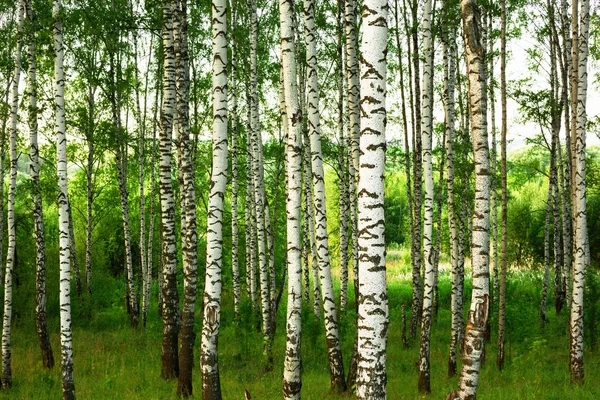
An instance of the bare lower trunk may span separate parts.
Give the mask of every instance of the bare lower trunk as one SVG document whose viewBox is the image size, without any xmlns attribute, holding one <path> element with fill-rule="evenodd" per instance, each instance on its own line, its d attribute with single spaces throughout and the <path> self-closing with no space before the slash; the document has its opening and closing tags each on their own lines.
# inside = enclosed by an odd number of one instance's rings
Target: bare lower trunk
<svg viewBox="0 0 600 400">
<path fill-rule="evenodd" d="M 7 253 L 4 286 L 4 308 L 2 338 L 2 387 L 7 388 L 12 387 L 11 350 L 12 295 L 12 282 L 15 259 L 16 234 L 15 215 L 15 204 L 17 169 L 17 125 L 19 100 L 18 95 L 18 88 L 20 79 L 21 65 L 21 52 L 24 21 L 24 16 L 25 2 L 22 0 L 17 3 L 18 26 L 17 35 L 17 44 L 14 59 L 15 68 L 11 99 L 11 118 L 9 146 L 10 152 L 10 174 L 8 198 L 8 248 Z"/>
<path fill-rule="evenodd" d="M 34 17 L 31 1 L 25 0 L 25 9 L 28 31 L 28 63 L 27 92 L 29 99 L 28 123 L 30 132 L 30 173 L 33 185 L 32 191 L 35 241 L 36 241 L 36 303 L 35 307 L 36 319 L 36 327 L 42 358 L 43 368 L 50 368 L 54 367 L 54 359 L 49 337 L 46 315 L 46 260 L 42 197 L 41 197 L 38 155 L 38 125 L 36 61 L 36 55 Z"/>
<path fill-rule="evenodd" d="M 160 159 L 159 163 L 160 175 L 160 194 L 162 229 L 162 273 L 163 277 L 162 290 L 163 303 L 162 308 L 163 329 L 162 352 L 162 365 L 161 374 L 163 378 L 168 380 L 177 377 L 179 372 L 178 351 L 178 333 L 179 329 L 178 310 L 179 305 L 176 278 L 177 256 L 175 225 L 175 205 L 172 180 L 172 145 L 173 119 L 175 115 L 176 103 L 175 50 L 174 52 L 173 15 L 176 9 L 173 0 L 165 1 L 163 9 L 162 35 L 164 54 L 164 69 L 163 100 L 160 125 Z"/>
<path fill-rule="evenodd" d="M 62 19 L 61 4 L 60 0 L 54 0 L 53 7 L 55 64 L 55 102 L 57 157 L 57 170 L 59 193 L 58 197 L 59 213 L 60 294 L 61 356 L 63 399 L 72 400 L 76 399 L 73 372 L 73 353 L 71 319 L 70 284 L 70 251 L 71 247 L 69 231 L 69 208 L 67 163 L 66 150 L 67 145 L 64 100 L 64 94 L 65 82 L 63 65 L 64 59 L 64 51 L 62 35 Z"/>
</svg>

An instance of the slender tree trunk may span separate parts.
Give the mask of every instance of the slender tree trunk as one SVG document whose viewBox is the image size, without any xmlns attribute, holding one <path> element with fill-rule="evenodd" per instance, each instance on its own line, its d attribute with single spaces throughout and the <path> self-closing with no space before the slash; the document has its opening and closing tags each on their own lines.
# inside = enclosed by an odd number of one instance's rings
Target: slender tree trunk
<svg viewBox="0 0 600 400">
<path fill-rule="evenodd" d="M 506 5 L 505 0 L 500 0 L 501 10 L 501 49 L 500 53 L 501 65 L 500 85 L 501 97 L 501 182 L 502 189 L 501 210 L 502 214 L 501 219 L 501 235 L 502 244 L 501 248 L 499 298 L 498 336 L 497 343 L 497 366 L 500 371 L 504 366 L 504 344 L 506 301 L 506 279 L 507 257 L 507 200 L 508 194 L 507 187 L 506 148 L 507 126 L 506 80 Z"/>
<path fill-rule="evenodd" d="M 423 75 L 423 86 L 422 99 L 423 109 L 421 129 L 423 141 L 422 152 L 425 186 L 423 238 L 425 273 L 424 280 L 424 293 L 421 332 L 419 374 L 418 389 L 420 393 L 430 393 L 430 336 L 432 316 L 432 310 L 435 280 L 434 262 L 435 254 L 433 244 L 433 219 L 434 185 L 432 163 L 432 109 L 430 100 L 433 95 L 433 55 L 432 20 L 433 16 L 431 0 L 426 0 L 424 4 L 422 27 L 423 31 L 424 60 Z"/>
<path fill-rule="evenodd" d="M 473 267 L 473 290 L 465 337 L 463 361 L 458 390 L 450 394 L 449 398 L 460 398 L 464 400 L 475 400 L 477 392 L 479 373 L 484 345 L 489 306 L 489 244 L 490 182 L 489 169 L 490 165 L 487 133 L 483 119 L 486 114 L 483 108 L 487 94 L 485 90 L 484 55 L 481 38 L 482 32 L 477 28 L 481 26 L 476 0 L 462 0 L 461 5 L 465 46 L 468 68 L 468 88 L 472 137 L 475 169 L 475 205 L 472 219 L 473 227 L 471 251 Z"/>
<path fill-rule="evenodd" d="M 138 176 L 139 184 L 139 238 L 140 260 L 140 268 L 142 283 L 142 320 L 144 328 L 146 324 L 146 316 L 145 311 L 148 300 L 147 295 L 148 292 L 147 287 L 149 283 L 147 278 L 148 274 L 148 270 L 145 239 L 146 231 L 145 200 L 144 172 L 145 168 L 145 119 L 141 112 L 139 88 L 141 84 L 137 65 L 138 63 L 138 47 L 137 32 L 134 28 L 133 32 L 134 50 L 134 58 L 136 66 L 134 67 L 135 91 L 135 101 L 138 130 L 138 168 L 139 172 Z M 144 91 L 147 93 L 147 77 Z M 153 47 L 151 42 L 150 48 Z M 146 101 L 143 102 L 145 107 Z"/>
<path fill-rule="evenodd" d="M 455 82 L 456 70 L 455 45 L 456 39 L 454 13 L 449 9 L 451 1 L 447 0 L 444 5 L 445 9 L 446 28 L 442 28 L 444 61 L 444 91 L 446 143 L 445 143 L 448 162 L 447 168 L 448 172 L 447 180 L 448 206 L 448 221 L 450 240 L 450 254 L 452 279 L 451 298 L 452 324 L 450 350 L 448 364 L 448 376 L 454 376 L 456 372 L 457 349 L 459 345 L 460 329 L 462 325 L 462 300 L 462 291 L 459 287 L 460 279 L 458 267 L 459 239 L 457 229 L 457 220 L 455 208 L 454 171 L 455 111 Z"/>
<path fill-rule="evenodd" d="M 542 295 L 540 309 L 540 321 L 543 328 L 546 320 L 546 309 L 548 285 L 549 278 L 550 260 L 550 217 L 552 210 L 553 178 L 550 178 L 549 182 L 545 213 L 544 234 L 544 273 L 542 287 Z M 552 143 L 551 156 L 550 174 L 552 177 L 554 165 L 554 143 Z"/>
<path fill-rule="evenodd" d="M 63 66 L 64 58 L 64 53 L 62 29 L 62 13 L 60 0 L 54 0 L 53 5 L 55 68 L 55 102 L 57 157 L 57 170 L 59 193 L 58 197 L 59 213 L 60 295 L 61 355 L 63 399 L 72 400 L 76 399 L 73 375 L 73 353 L 71 319 L 70 284 L 70 252 L 71 248 L 69 230 L 69 207 L 66 144 L 66 132 L 64 98 L 65 79 Z"/>
<path fill-rule="evenodd" d="M 163 100 L 160 125 L 160 190 L 162 231 L 162 270 L 163 278 L 162 291 L 163 303 L 162 307 L 163 327 L 162 354 L 162 367 L 161 374 L 163 378 L 168 380 L 177 377 L 179 372 L 178 351 L 178 332 L 179 328 L 178 315 L 178 309 L 179 305 L 176 278 L 177 256 L 175 225 L 175 204 L 173 192 L 172 173 L 172 144 L 173 122 L 176 106 L 176 78 L 173 25 L 174 1 L 170 0 L 165 2 L 163 9 L 162 35 L 164 56 L 164 69 Z"/>
<path fill-rule="evenodd" d="M 492 251 L 492 255 L 490 259 L 492 265 L 493 281 L 493 304 L 497 305 L 499 298 L 498 263 L 498 232 L 497 209 L 497 139 L 495 96 L 494 65 L 495 52 L 494 54 L 493 24 L 493 13 L 490 11 L 488 23 L 488 43 L 489 47 L 488 51 L 489 65 L 488 73 L 489 81 L 488 90 L 489 88 L 491 123 L 491 135 L 492 135 L 490 156 L 491 158 L 491 232 L 492 239 L 491 243 Z"/>
<path fill-rule="evenodd" d="M 86 208 L 87 223 L 86 232 L 86 284 L 89 295 L 92 296 L 92 248 L 93 244 L 92 240 L 93 228 L 94 227 L 93 220 L 94 180 L 95 146 L 93 137 L 95 128 L 95 88 L 90 83 L 88 91 L 88 116 L 89 130 L 86 135 L 88 150 L 86 170 L 86 193 L 87 197 Z"/>
<path fill-rule="evenodd" d="M 360 112 L 360 83 L 359 74 L 357 33 L 358 29 L 356 20 L 358 9 L 356 0 L 346 0 L 345 11 L 346 57 L 347 101 L 347 124 L 348 132 L 347 136 L 348 158 L 348 183 L 352 250 L 352 255 L 354 282 L 355 307 L 358 312 L 359 275 L 358 266 L 358 257 L 359 251 L 358 247 L 357 202 L 359 171 Z M 347 387 L 353 387 L 356 383 L 358 363 L 358 330 L 355 337 L 353 352 L 347 378 Z"/>
<path fill-rule="evenodd" d="M 572 217 L 572 194 L 571 175 L 572 167 L 571 146 L 570 103 L 568 98 L 569 94 L 569 76 L 571 69 L 571 39 L 569 35 L 569 22 L 567 12 L 567 0 L 561 0 L 561 15 L 563 47 L 563 51 L 561 56 L 563 61 L 561 70 L 562 92 L 562 98 L 564 113 L 565 147 L 565 157 L 563 165 L 561 148 L 559 145 L 559 155 L 561 171 L 562 196 L 563 212 L 563 243 L 565 287 L 564 289 L 565 293 L 567 308 L 571 310 L 571 287 L 572 247 L 573 232 Z"/>
<path fill-rule="evenodd" d="M 250 14 L 251 24 L 251 58 L 250 62 L 251 78 L 251 117 L 253 164 L 254 192 L 254 204 L 256 211 L 256 239 L 258 254 L 258 267 L 259 273 L 262 317 L 263 351 L 267 368 L 270 369 L 273 361 L 272 356 L 271 313 L 270 293 L 266 249 L 267 234 L 265 226 L 265 206 L 264 166 L 262 164 L 262 138 L 259 121 L 259 111 L 257 75 L 258 22 L 257 15 L 256 0 L 251 0 L 251 10 Z"/>
<path fill-rule="evenodd" d="M 74 230 L 74 226 L 71 205 L 70 199 L 68 199 L 69 209 L 68 207 L 69 227 L 70 243 L 71 249 L 70 253 L 71 253 L 72 268 L 74 273 L 76 285 L 76 289 L 77 297 L 80 298 L 82 294 L 83 290 L 81 281 L 79 264 L 78 259 L 76 255 L 76 248 Z"/>
<path fill-rule="evenodd" d="M 159 81 L 161 73 L 159 66 L 156 76 L 157 81 L 155 95 L 155 101 L 153 113 L 153 134 L 152 139 L 151 172 L 151 183 L 150 206 L 149 225 L 147 243 L 147 282 L 146 291 L 144 300 L 142 317 L 144 326 L 146 325 L 150 299 L 150 292 L 152 285 L 153 259 L 154 226 L 155 222 L 155 208 L 156 186 L 156 162 L 157 142 L 156 138 L 157 128 L 157 118 L 160 96 L 161 98 Z M 161 304 L 163 302 L 159 302 L 159 316 L 162 315 Z M 157 268 L 159 279 L 162 275 L 160 268 Z M 161 285 L 159 285 L 159 297 L 161 297 L 162 291 Z"/>
<path fill-rule="evenodd" d="M 348 248 L 349 238 L 348 234 L 349 208 L 349 199 L 347 170 L 348 160 L 348 149 L 345 141 L 344 132 L 346 128 L 344 124 L 344 76 L 344 47 L 343 26 L 344 0 L 337 0 L 337 30 L 338 46 L 337 50 L 338 86 L 338 158 L 339 180 L 339 200 L 340 214 L 339 218 L 340 262 L 340 311 L 345 312 L 347 301 L 348 275 L 348 267 L 349 261 Z"/>
<path fill-rule="evenodd" d="M 577 41 L 573 37 L 573 55 L 577 49 L 578 55 L 577 63 L 573 61 L 573 70 L 577 69 L 577 95 L 571 99 L 571 107 L 576 108 L 577 118 L 576 123 L 571 125 L 576 127 L 575 150 L 575 196 L 576 202 L 573 206 L 575 221 L 574 241 L 573 288 L 571 307 L 570 328 L 570 358 L 571 384 L 578 384 L 583 383 L 584 377 L 584 360 L 583 350 L 584 346 L 583 335 L 584 326 L 583 315 L 585 270 L 589 263 L 589 254 L 587 232 L 586 199 L 586 123 L 587 68 L 589 29 L 589 0 L 582 0 L 579 12 L 581 19 L 579 26 L 579 37 Z M 574 0 L 572 18 L 578 17 L 575 11 L 578 2 Z M 574 27 L 573 34 L 577 31 Z M 572 24 L 576 26 L 576 20 Z"/>
<path fill-rule="evenodd" d="M 358 350 L 357 399 L 386 399 L 386 355 L 387 331 L 389 322 L 385 256 L 384 187 L 386 103 L 386 85 L 387 19 L 388 7 L 387 0 L 365 0 L 363 6 L 363 28 L 361 44 L 361 119 L 360 164 L 358 198 L 359 265 Z"/>
<path fill-rule="evenodd" d="M 228 118 L 227 91 L 227 0 L 212 0 L 213 61 L 213 139 L 211 189 L 209 194 L 207 248 L 206 275 L 205 281 L 201 363 L 203 387 L 203 399 L 221 399 L 221 394 L 218 361 L 218 337 L 220 325 L 222 279 L 223 227 L 223 218 L 224 200 L 227 181 L 228 164 L 227 155 Z"/>
<path fill-rule="evenodd" d="M 414 93 L 415 97 L 414 107 L 415 111 L 414 132 L 413 168 L 414 174 L 413 187 L 414 198 L 413 219 L 414 239 L 413 244 L 414 248 L 412 253 L 413 292 L 411 323 L 411 337 L 415 339 L 417 331 L 417 327 L 421 321 L 423 306 L 424 284 L 421 280 L 421 265 L 423 261 L 421 258 L 421 252 L 422 244 L 421 239 L 423 224 L 421 215 L 422 203 L 422 177 L 423 173 L 422 154 L 422 110 L 420 80 L 421 76 L 420 71 L 420 63 L 418 35 L 418 22 L 417 18 L 418 0 L 413 0 L 411 5 L 412 17 L 412 26 L 411 31 L 413 43 L 413 65 Z"/>
<path fill-rule="evenodd" d="M 12 88 L 11 103 L 11 127 L 9 143 L 10 153 L 10 175 L 8 199 L 8 247 L 7 254 L 4 287 L 4 308 L 2 338 L 2 387 L 7 388 L 12 387 L 11 350 L 12 293 L 12 278 L 15 262 L 16 231 L 15 218 L 15 203 L 17 168 L 17 151 L 16 147 L 17 135 L 18 105 L 19 107 L 18 89 L 20 80 L 21 64 L 21 52 L 24 28 L 24 22 L 25 2 L 22 0 L 17 3 L 18 26 L 17 31 L 17 42 L 14 59 L 14 78 Z M 60 42 L 62 48 L 62 39 Z"/>
<path fill-rule="evenodd" d="M 301 188 L 301 142 L 302 114 L 298 102 L 298 90 L 296 82 L 297 72 L 295 50 L 295 28 L 293 22 L 294 0 L 279 0 L 280 13 L 281 57 L 282 62 L 287 124 L 289 129 L 286 147 L 287 183 L 286 209 L 287 219 L 287 257 L 288 279 L 287 324 L 286 350 L 285 355 L 283 385 L 284 399 L 300 399 L 300 393 L 302 385 L 301 376 L 301 315 L 302 297 L 301 293 L 300 226 Z"/>
<path fill-rule="evenodd" d="M 0 182 L 4 182 L 5 163 L 6 153 L 6 139 L 7 123 L 10 115 L 12 118 L 12 113 L 7 111 L 4 115 L 1 135 L 0 140 Z M 0 187 L 0 205 L 0 260 L 4 259 L 3 258 L 4 222 L 4 210 L 5 212 L 4 203 L 4 186 L 3 183 Z M 11 86 L 12 78 L 10 75 L 7 79 L 7 87 L 5 95 L 5 104 L 9 105 L 9 99 L 11 94 Z M 0 266 L 0 287 L 4 282 L 4 271 Z M 1 384 L 1 376 L 0 378 L 0 386 Z"/>
<path fill-rule="evenodd" d="M 46 260 L 42 197 L 41 198 L 38 153 L 38 125 L 36 61 L 36 54 L 34 16 L 31 1 L 24 0 L 28 30 L 28 62 L 27 93 L 29 97 L 28 123 L 30 132 L 30 173 L 33 184 L 32 192 L 33 202 L 34 229 L 36 242 L 36 328 L 42 356 L 43 368 L 50 368 L 54 367 L 54 359 L 49 337 L 46 315 Z"/>
<path fill-rule="evenodd" d="M 182 250 L 184 281 L 184 296 L 181 332 L 181 345 L 179 358 L 178 395 L 185 397 L 192 396 L 192 371 L 194 354 L 193 350 L 195 339 L 194 331 L 197 278 L 197 238 L 196 215 L 195 172 L 192 165 L 189 114 L 189 94 L 190 90 L 188 40 L 187 9 L 187 1 L 176 1 L 177 16 L 175 20 L 177 25 L 173 27 L 175 36 L 176 88 L 178 140 L 178 156 L 181 166 L 183 185 L 180 190 L 183 201 L 181 206 L 182 222 Z M 209 201 L 208 240 L 209 246 L 214 246 L 215 241 L 211 241 L 212 230 L 218 231 L 217 224 L 222 228 L 222 220 L 211 220 L 211 217 L 218 218 L 219 208 L 211 210 Z M 215 173 L 215 162 L 213 162 L 212 190 L 222 190 L 213 195 L 223 199 L 226 182 L 226 173 L 223 181 L 216 182 Z M 227 120 L 225 115 L 224 124 L 225 140 L 218 144 L 223 152 L 218 153 L 227 165 Z M 212 280 L 207 285 L 204 295 L 205 323 L 213 292 L 209 290 L 210 283 L 219 284 Z M 207 257 L 207 278 L 204 283 L 209 282 L 209 267 L 223 258 L 219 255 L 213 259 L 210 251 Z M 225 20 L 225 4 L 218 14 Z M 214 32 L 213 36 L 225 36 L 225 32 Z M 226 82 L 216 90 L 224 90 L 226 95 Z M 226 55 L 223 61 L 225 65 L 223 75 L 226 80 Z M 214 120 L 213 127 L 219 126 L 219 121 Z M 218 237 L 216 242 L 222 245 L 222 238 Z M 220 103 L 219 110 L 228 106 Z M 217 17 L 213 13 L 213 23 Z M 218 334 L 218 321 L 215 333 Z M 213 4 L 213 11 L 218 5 Z M 205 378 L 204 383 L 210 385 Z M 222 204 L 220 210 L 222 214 Z"/>
<path fill-rule="evenodd" d="M 229 4 L 231 12 L 231 76 L 230 74 L 231 100 L 232 105 L 231 112 L 231 178 L 231 186 L 232 198 L 231 202 L 232 244 L 232 267 L 234 298 L 234 311 L 236 323 L 239 319 L 240 291 L 239 260 L 238 253 L 239 255 L 238 210 L 238 149 L 237 144 L 238 126 L 237 85 L 237 45 L 235 31 L 237 24 L 236 2 L 231 0 Z"/>
<path fill-rule="evenodd" d="M 316 237 L 318 253 L 318 263 L 319 279 L 315 281 L 315 287 L 320 282 L 323 299 L 323 310 L 328 351 L 331 388 L 338 392 L 342 392 L 346 390 L 345 376 L 338 330 L 336 303 L 331 274 L 326 209 L 325 180 L 322 156 L 319 105 L 319 99 L 320 91 L 318 83 L 317 54 L 316 42 L 317 34 L 315 27 L 315 0 L 304 0 L 304 15 L 307 67 L 308 109 L 308 121 L 312 159 L 312 172 L 314 191 L 314 205 L 316 228 Z M 315 289 L 315 294 L 319 293 Z"/>
</svg>

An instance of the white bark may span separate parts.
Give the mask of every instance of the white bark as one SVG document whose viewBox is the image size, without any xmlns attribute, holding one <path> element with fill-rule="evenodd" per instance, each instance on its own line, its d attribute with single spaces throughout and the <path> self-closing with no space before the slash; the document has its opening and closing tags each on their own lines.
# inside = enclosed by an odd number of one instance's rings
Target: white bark
<svg viewBox="0 0 600 400">
<path fill-rule="evenodd" d="M 286 347 L 284 367 L 283 392 L 285 399 L 300 399 L 301 382 L 301 310 L 302 302 L 301 267 L 300 218 L 301 196 L 301 140 L 302 114 L 298 102 L 298 90 L 296 80 L 297 74 L 295 50 L 295 30 L 293 22 L 294 0 L 279 0 L 280 18 L 281 52 L 286 109 L 287 125 L 289 130 L 286 142 L 286 161 L 287 195 L 286 199 L 287 231 L 287 246 L 288 290 Z"/>
<path fill-rule="evenodd" d="M 24 21 L 24 13 L 25 5 L 23 0 L 17 3 L 18 26 L 17 35 L 17 45 L 15 50 L 14 63 L 15 65 L 11 99 L 11 118 L 9 146 L 10 150 L 10 176 L 8 198 L 8 244 L 5 273 L 4 278 L 4 308 L 2 338 L 2 387 L 12 387 L 11 355 L 11 333 L 12 311 L 12 278 L 14 266 L 16 239 L 15 212 L 15 203 L 17 168 L 17 151 L 16 147 L 18 110 L 19 101 L 18 94 L 18 89 L 20 80 L 21 66 L 21 52 Z"/>
<path fill-rule="evenodd" d="M 203 399 L 221 399 L 217 347 L 220 322 L 222 282 L 223 230 L 223 220 L 224 199 L 227 181 L 228 165 L 227 142 L 228 132 L 227 87 L 227 6 L 226 0 L 212 0 L 213 72 L 212 82 L 213 94 L 213 144 L 212 161 L 211 188 L 209 196 L 208 215 L 207 251 L 202 338 L 201 351 L 201 365 L 203 381 Z"/>
<path fill-rule="evenodd" d="M 431 102 L 433 95 L 433 43 L 431 26 L 433 17 L 431 0 L 425 0 L 422 25 L 423 33 L 424 59 L 422 100 L 423 110 L 421 122 L 421 130 L 423 142 L 422 153 L 425 185 L 423 239 L 425 273 L 424 278 L 424 292 L 421 331 L 420 358 L 419 371 L 420 371 L 418 388 L 420 393 L 430 393 L 430 335 L 432 316 L 432 309 L 435 280 L 434 262 L 435 254 L 433 246 L 433 217 L 434 187 L 432 163 L 432 111 Z"/>
<path fill-rule="evenodd" d="M 386 111 L 386 80 L 387 24 L 388 5 L 386 0 L 365 0 L 363 4 L 362 21 L 363 31 L 361 43 L 361 79 L 360 164 L 358 192 L 359 275 L 358 320 L 358 367 L 356 384 L 358 399 L 386 399 L 386 356 L 387 330 L 389 322 L 386 277 L 385 250 L 384 195 L 385 137 Z"/>
<path fill-rule="evenodd" d="M 70 284 L 70 250 L 68 189 L 66 146 L 66 132 L 64 98 L 65 79 L 63 66 L 64 58 L 64 52 L 62 31 L 61 0 L 54 0 L 53 5 L 55 62 L 54 68 L 55 92 L 55 107 L 56 123 L 55 127 L 57 148 L 57 169 L 59 193 L 58 197 L 59 211 L 60 296 L 60 314 L 62 381 L 64 399 L 75 399 L 75 390 L 73 376 L 73 353 L 71 319 Z"/>
</svg>

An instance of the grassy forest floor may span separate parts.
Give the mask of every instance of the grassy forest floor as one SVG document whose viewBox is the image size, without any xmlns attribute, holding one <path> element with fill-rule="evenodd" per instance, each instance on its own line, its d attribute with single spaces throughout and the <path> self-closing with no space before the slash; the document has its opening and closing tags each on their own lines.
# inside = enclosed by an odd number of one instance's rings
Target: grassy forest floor
<svg viewBox="0 0 600 400">
<path fill-rule="evenodd" d="M 585 363 L 585 384 L 576 388 L 569 386 L 567 316 L 566 308 L 559 317 L 554 314 L 552 289 L 548 301 L 548 322 L 542 330 L 538 315 L 541 287 L 540 274 L 514 271 L 509 276 L 507 296 L 506 368 L 500 373 L 495 366 L 497 317 L 495 310 L 492 320 L 492 341 L 486 348 L 488 361 L 482 372 L 477 399 L 600 399 L 600 355 L 586 346 Z M 83 306 L 74 305 L 74 358 L 76 391 L 79 399 L 176 399 L 176 382 L 167 382 L 160 378 L 161 358 L 161 323 L 158 317 L 154 296 L 147 328 L 131 329 L 125 311 L 118 305 L 90 313 L 86 318 L 78 318 L 76 313 L 82 313 Z M 418 339 L 407 349 L 403 348 L 401 336 L 401 305 L 406 303 L 408 312 L 411 296 L 409 269 L 399 251 L 390 251 L 388 255 L 388 276 L 390 319 L 387 358 L 388 359 L 388 399 L 442 398 L 457 385 L 458 377 L 447 378 L 447 359 L 450 337 L 450 278 L 448 270 L 441 270 L 439 315 L 432 329 L 431 360 L 431 396 L 422 396 L 417 393 L 418 372 L 415 364 L 418 359 Z M 233 323 L 232 293 L 228 285 L 225 292 L 220 340 L 220 372 L 224 399 L 242 399 L 246 388 L 256 400 L 281 399 L 281 392 L 285 338 L 285 295 L 279 310 L 278 326 L 274 348 L 274 370 L 265 373 L 262 364 L 262 337 L 253 327 L 256 322 L 246 317 L 237 328 Z M 43 371 L 33 322 L 22 318 L 15 321 L 12 340 L 13 389 L 0 391 L 0 398 L 23 399 L 61 399 L 61 389 L 58 320 L 50 319 L 52 343 L 57 365 L 52 371 Z M 303 400 L 345 398 L 330 393 L 326 346 L 322 323 L 316 320 L 311 307 L 306 307 L 303 316 Z M 345 365 L 349 364 L 355 326 L 355 313 L 350 311 L 341 316 L 341 333 Z M 194 386 L 195 398 L 201 398 L 201 384 L 198 366 L 201 318 L 197 306 Z M 466 309 L 470 302 L 470 281 L 466 289 Z M 243 315 L 250 315 L 249 303 L 243 303 Z"/>
</svg>

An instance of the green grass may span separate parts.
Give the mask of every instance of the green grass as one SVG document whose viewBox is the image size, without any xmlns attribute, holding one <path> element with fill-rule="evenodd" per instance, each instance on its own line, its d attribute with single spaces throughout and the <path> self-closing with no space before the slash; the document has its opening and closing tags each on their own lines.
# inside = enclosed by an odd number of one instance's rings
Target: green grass
<svg viewBox="0 0 600 400">
<path fill-rule="evenodd" d="M 511 273 L 508 289 L 506 367 L 502 373 L 495 368 L 497 318 L 495 312 L 492 321 L 492 341 L 486 348 L 488 361 L 481 373 L 478 399 L 600 399 L 600 356 L 586 347 L 585 384 L 577 387 L 569 386 L 567 312 L 556 317 L 549 301 L 548 322 L 542 331 L 538 318 L 540 279 L 536 273 Z M 160 378 L 161 358 L 161 323 L 153 303 L 146 328 L 131 329 L 123 308 L 115 305 L 89 313 L 82 312 L 85 307 L 74 304 L 74 311 L 86 316 L 74 321 L 74 358 L 76 391 L 79 399 L 176 399 L 176 381 L 167 382 Z M 406 304 L 408 313 L 411 295 L 409 268 L 399 252 L 391 251 L 388 257 L 390 324 L 387 355 L 388 375 L 388 399 L 442 398 L 457 385 L 458 377 L 447 378 L 447 358 L 450 335 L 450 284 L 448 272 L 443 270 L 440 279 L 440 313 L 432 329 L 431 358 L 431 396 L 422 396 L 417 393 L 418 372 L 415 363 L 418 358 L 418 340 L 408 349 L 403 348 L 401 338 L 401 305 Z M 245 316 L 237 328 L 233 323 L 231 290 L 225 292 L 220 341 L 220 371 L 224 399 L 242 399 L 245 388 L 258 400 L 280 399 L 285 341 L 285 297 L 280 307 L 274 351 L 275 366 L 271 372 L 264 372 L 262 361 L 262 337 L 256 329 L 256 321 L 249 317 L 250 307 L 246 300 L 242 305 Z M 25 399 L 61 399 L 61 390 L 58 321 L 50 320 L 51 337 L 57 365 L 52 371 L 43 371 L 35 331 L 29 317 L 15 320 L 12 338 L 13 389 L 0 391 L 0 398 Z M 302 398 L 315 400 L 345 398 L 330 393 L 324 329 L 321 322 L 316 320 L 309 306 L 303 312 L 303 381 Z M 349 311 L 339 317 L 344 360 L 348 365 L 354 336 L 354 313 Z M 197 312 L 194 381 L 195 398 L 201 398 L 200 372 L 198 368 L 201 315 Z M 466 289 L 467 300 L 470 295 L 469 283 Z"/>
</svg>

